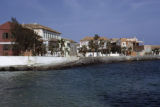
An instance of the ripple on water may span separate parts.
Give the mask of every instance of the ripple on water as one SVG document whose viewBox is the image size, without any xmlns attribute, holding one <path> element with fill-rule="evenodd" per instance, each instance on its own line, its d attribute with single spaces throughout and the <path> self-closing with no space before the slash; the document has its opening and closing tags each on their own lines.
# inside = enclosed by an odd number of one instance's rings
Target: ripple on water
<svg viewBox="0 0 160 107">
<path fill-rule="evenodd" d="M 33 72 L 0 72 L 0 105 L 4 107 L 47 107 L 45 106 L 52 107 L 117 107 L 145 107 L 160 106 L 160 65 L 160 61 L 149 61 L 143 62 L 133 62 L 109 64 L 103 64 L 91 66 L 79 67 L 70 69 L 62 70 L 47 71 Z"/>
</svg>

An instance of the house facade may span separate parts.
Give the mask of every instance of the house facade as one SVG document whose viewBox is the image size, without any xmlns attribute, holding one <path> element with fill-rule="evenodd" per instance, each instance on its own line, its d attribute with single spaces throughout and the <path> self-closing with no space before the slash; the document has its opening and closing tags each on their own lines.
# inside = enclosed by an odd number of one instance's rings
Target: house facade
<svg viewBox="0 0 160 107">
<path fill-rule="evenodd" d="M 160 45 L 144 45 L 144 50 L 146 55 L 158 55 L 159 54 L 160 56 Z"/>
<path fill-rule="evenodd" d="M 74 41 L 70 39 L 63 38 L 64 42 L 65 40 L 63 50 L 64 51 L 64 55 L 67 56 L 77 56 L 77 43 Z"/>
<path fill-rule="evenodd" d="M 120 49 L 125 49 L 126 50 L 128 55 L 137 56 L 135 55 L 140 55 L 144 49 L 143 41 L 139 41 L 136 37 L 132 38 L 121 38 L 117 41 L 117 45 L 118 45 L 122 48 Z"/>
<path fill-rule="evenodd" d="M 13 41 L 13 37 L 10 31 L 11 29 L 11 22 L 7 22 L 1 25 L 0 26 L 0 56 L 12 56 L 16 54 L 13 52 L 12 45 L 14 42 Z"/>
<path fill-rule="evenodd" d="M 103 50 L 107 48 L 106 45 L 107 47 L 107 43 L 108 39 L 105 37 L 99 37 L 97 41 L 96 39 L 96 41 L 99 46 L 98 51 L 97 53 L 94 49 L 94 52 L 91 48 L 90 50 L 89 44 L 90 46 L 90 41 L 94 41 L 95 43 L 94 37 L 87 36 L 85 37 L 84 38 L 80 40 L 80 42 L 78 50 L 79 50 L 84 46 L 88 49 L 87 50 L 86 57 L 92 56 L 96 57 L 97 56 L 103 56 L 103 53 L 99 51 L 102 50 Z M 103 43 L 103 44 L 100 43 L 104 42 Z M 77 52 L 80 53 L 79 51 Z"/>
<path fill-rule="evenodd" d="M 22 26 L 27 28 L 30 29 L 34 30 L 34 32 L 38 34 L 38 35 L 42 37 L 43 42 L 46 46 L 46 50 L 47 52 L 46 56 L 50 56 L 51 55 L 51 51 L 49 49 L 49 44 L 50 40 L 54 39 L 59 40 L 61 40 L 61 33 L 48 27 L 35 23 L 33 24 L 22 24 Z"/>
<path fill-rule="evenodd" d="M 11 33 L 11 24 L 13 23 L 9 22 L 7 22 L 1 25 L 0 26 L 0 56 L 9 56 L 18 55 L 18 53 L 15 53 L 14 49 L 12 47 L 14 43 L 13 40 L 13 35 Z M 42 26 L 44 25 L 34 24 L 22 24 L 22 26 L 29 29 L 34 30 L 34 32 L 38 34 L 38 35 L 42 37 L 43 42 L 46 46 L 47 54 L 45 55 L 50 55 L 51 52 L 50 52 L 48 48 L 49 48 L 48 45 L 49 45 L 49 41 L 53 39 L 60 40 L 61 38 L 61 33 L 54 30 L 48 27 Z"/>
</svg>

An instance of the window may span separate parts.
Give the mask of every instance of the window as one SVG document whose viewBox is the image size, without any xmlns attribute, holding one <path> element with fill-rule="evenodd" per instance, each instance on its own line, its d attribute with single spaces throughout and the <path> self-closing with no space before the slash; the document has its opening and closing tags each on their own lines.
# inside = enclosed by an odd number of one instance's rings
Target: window
<svg viewBox="0 0 160 107">
<path fill-rule="evenodd" d="M 3 45 L 3 50 L 6 50 L 4 51 L 9 50 L 10 50 L 10 45 Z"/>
<path fill-rule="evenodd" d="M 3 33 L 3 39 L 8 39 L 9 38 L 9 34 L 7 33 Z"/>
<path fill-rule="evenodd" d="M 67 46 L 70 47 L 70 43 L 67 43 Z"/>
</svg>

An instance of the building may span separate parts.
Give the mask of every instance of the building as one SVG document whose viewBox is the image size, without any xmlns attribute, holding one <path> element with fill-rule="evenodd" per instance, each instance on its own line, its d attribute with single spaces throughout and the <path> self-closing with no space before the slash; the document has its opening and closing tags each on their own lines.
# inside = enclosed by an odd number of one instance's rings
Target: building
<svg viewBox="0 0 160 107">
<path fill-rule="evenodd" d="M 80 40 L 80 47 L 79 48 L 83 47 L 81 46 L 86 46 L 88 50 L 89 48 L 89 41 L 93 40 L 93 37 L 92 37 L 87 36 L 85 37 L 84 38 Z"/>
<path fill-rule="evenodd" d="M 1 25 L 0 26 L 0 56 L 12 56 L 16 54 L 11 50 L 13 50 L 12 47 L 13 42 L 14 44 L 13 39 L 13 37 L 10 30 L 11 30 L 11 22 L 7 22 Z"/>
<path fill-rule="evenodd" d="M 13 23 L 9 22 L 7 22 L 1 25 L 0 26 L 0 55 L 3 56 L 9 55 L 8 56 L 18 55 L 19 54 L 14 52 L 16 51 L 12 51 L 15 49 L 12 49 L 12 45 L 14 44 L 13 39 L 13 37 L 11 33 L 11 24 Z M 29 29 L 34 30 L 34 32 L 38 34 L 38 35 L 42 37 L 43 43 L 46 45 L 47 55 L 51 55 L 49 54 L 51 53 L 48 48 L 50 47 L 48 47 L 49 45 L 49 41 L 53 39 L 60 40 L 61 38 L 61 33 L 54 30 L 48 27 L 38 24 L 34 23 L 36 24 L 22 24 L 22 26 Z"/>
<path fill-rule="evenodd" d="M 65 56 L 77 56 L 77 43 L 74 41 L 70 39 L 63 38 L 64 42 L 65 40 L 63 49 Z"/>
<path fill-rule="evenodd" d="M 84 45 L 87 49 L 86 57 L 91 56 L 95 56 L 93 57 L 99 56 L 103 56 L 102 53 L 103 55 L 102 50 L 103 50 L 107 48 L 106 45 L 107 47 L 107 43 L 108 39 L 105 37 L 99 37 L 98 40 L 94 40 L 94 37 L 87 36 L 85 37 L 84 38 L 80 40 L 80 44 L 78 50 L 80 50 Z M 98 52 L 95 51 L 95 48 L 94 50 L 90 49 L 89 45 L 91 45 L 89 43 L 91 42 L 89 41 L 97 42 L 98 46 L 99 44 Z M 104 42 L 103 43 L 103 44 L 100 43 Z"/>
<path fill-rule="evenodd" d="M 89 41 L 94 40 L 94 37 L 91 37 L 88 36 L 84 37 L 84 38 L 80 40 L 80 47 L 84 46 L 84 44 L 87 48 L 88 50 L 89 48 Z M 100 42 L 100 40 L 104 41 L 104 47 L 106 47 L 106 44 L 108 39 L 105 37 L 100 37 L 98 40 L 98 42 Z"/>
<path fill-rule="evenodd" d="M 144 50 L 146 55 L 153 55 L 156 54 L 154 55 L 159 54 L 160 56 L 160 49 L 160 45 L 144 45 Z M 155 52 L 153 52 L 157 50 L 159 50 L 159 51 Z"/>
<path fill-rule="evenodd" d="M 47 27 L 36 23 L 32 24 L 22 24 L 22 26 L 27 28 L 30 29 L 34 30 L 34 32 L 35 32 L 40 36 L 42 37 L 43 42 L 46 46 L 47 54 L 46 53 L 47 56 L 51 55 L 51 51 L 49 51 L 49 41 L 53 39 L 61 40 L 61 35 L 60 37 L 61 33 L 57 31 L 52 29 L 52 28 Z"/>
<path fill-rule="evenodd" d="M 118 45 L 122 48 L 120 49 L 124 49 L 128 52 L 125 54 L 135 56 L 137 55 L 141 55 L 141 53 L 144 49 L 143 41 L 139 41 L 136 37 L 132 38 L 121 38 L 117 41 L 117 45 Z"/>
</svg>

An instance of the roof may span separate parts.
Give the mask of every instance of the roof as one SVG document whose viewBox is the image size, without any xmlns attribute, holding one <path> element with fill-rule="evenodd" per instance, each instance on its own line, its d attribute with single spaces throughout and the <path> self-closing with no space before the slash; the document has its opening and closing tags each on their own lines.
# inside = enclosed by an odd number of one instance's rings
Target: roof
<svg viewBox="0 0 160 107">
<path fill-rule="evenodd" d="M 79 41 L 88 41 L 93 40 L 93 37 L 85 36 L 87 37 L 85 37 Z"/>
<path fill-rule="evenodd" d="M 160 45 L 151 45 L 152 50 L 153 49 L 158 48 L 159 50 L 160 46 Z"/>
<path fill-rule="evenodd" d="M 127 40 L 127 38 L 120 38 L 121 42 L 126 42 Z"/>
<path fill-rule="evenodd" d="M 32 29 L 41 29 L 48 30 L 48 31 L 56 33 L 61 34 L 61 33 L 48 27 L 38 24 L 22 24 L 24 27 Z"/>
<path fill-rule="evenodd" d="M 121 42 L 127 42 L 125 41 L 129 42 L 132 42 L 143 43 L 143 41 L 138 41 L 138 39 L 134 37 L 135 38 L 120 38 Z"/>
<path fill-rule="evenodd" d="M 79 41 L 87 41 L 94 40 L 94 37 L 87 36 L 85 37 Z M 103 40 L 107 41 L 108 39 L 105 37 L 100 37 L 99 40 Z"/>
<path fill-rule="evenodd" d="M 0 30 L 6 30 L 11 29 L 11 24 L 13 23 L 9 22 L 5 22 L 4 24 L 0 25 Z"/>
<path fill-rule="evenodd" d="M 72 43 L 77 43 L 75 41 L 67 38 L 61 38 L 67 41 L 70 41 Z"/>
<path fill-rule="evenodd" d="M 98 39 L 107 41 L 109 39 L 105 37 L 101 37 Z"/>
<path fill-rule="evenodd" d="M 112 42 L 116 42 L 120 39 L 118 38 L 111 38 L 110 41 Z"/>
</svg>

